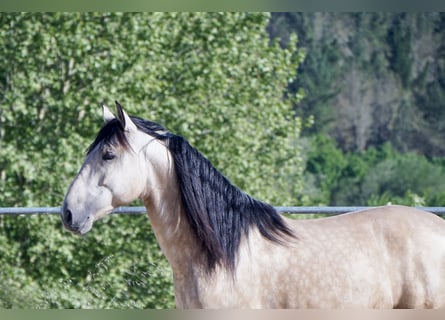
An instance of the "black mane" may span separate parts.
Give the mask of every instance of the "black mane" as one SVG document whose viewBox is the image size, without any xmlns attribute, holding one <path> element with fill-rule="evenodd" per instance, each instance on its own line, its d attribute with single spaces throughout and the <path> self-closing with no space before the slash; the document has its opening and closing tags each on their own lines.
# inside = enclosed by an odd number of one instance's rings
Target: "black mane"
<svg viewBox="0 0 445 320">
<path fill-rule="evenodd" d="M 251 227 L 256 227 L 265 238 L 273 242 L 282 243 L 286 237 L 293 237 L 293 233 L 287 226 L 282 218 L 273 207 L 248 195 L 235 186 L 212 165 L 209 160 L 193 147 L 182 137 L 170 133 L 158 124 L 135 117 L 131 117 L 138 129 L 160 140 L 164 141 L 172 156 L 176 172 L 185 213 L 187 219 L 207 259 L 208 272 L 211 272 L 217 265 L 221 265 L 233 271 L 235 267 L 238 249 L 243 234 L 247 239 Z M 128 147 L 122 127 L 118 120 L 112 120 L 102 128 L 92 145 L 88 149 L 88 153 L 100 144 L 118 144 Z"/>
</svg>

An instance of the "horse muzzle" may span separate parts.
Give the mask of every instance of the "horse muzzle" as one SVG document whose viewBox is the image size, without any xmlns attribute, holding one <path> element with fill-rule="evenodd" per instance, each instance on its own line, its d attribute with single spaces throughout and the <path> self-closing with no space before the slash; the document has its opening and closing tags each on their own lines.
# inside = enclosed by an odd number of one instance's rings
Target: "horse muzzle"
<svg viewBox="0 0 445 320">
<path fill-rule="evenodd" d="M 83 235 L 84 234 L 91 230 L 93 223 L 93 218 L 89 215 L 85 216 L 81 214 L 80 218 L 76 218 L 76 216 L 70 208 L 69 208 L 66 203 L 62 206 L 61 217 L 64 227 L 75 234 Z"/>
</svg>

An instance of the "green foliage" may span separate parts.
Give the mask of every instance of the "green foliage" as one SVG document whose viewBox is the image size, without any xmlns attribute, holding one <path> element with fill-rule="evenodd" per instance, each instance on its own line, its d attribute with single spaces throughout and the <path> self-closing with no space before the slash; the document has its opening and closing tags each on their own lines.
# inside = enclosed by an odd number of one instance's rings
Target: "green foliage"
<svg viewBox="0 0 445 320">
<path fill-rule="evenodd" d="M 312 139 L 312 150 L 308 155 L 306 172 L 311 175 L 316 187 L 319 191 L 317 201 L 323 204 L 346 206 L 384 205 L 388 203 L 416 206 L 426 205 L 431 206 L 443 206 L 445 197 L 445 168 L 438 160 L 432 161 L 423 156 L 412 153 L 399 153 L 388 144 L 378 148 L 371 148 L 361 153 L 346 153 L 334 145 L 334 141 L 324 136 L 317 136 Z"/>
<path fill-rule="evenodd" d="M 305 53 L 296 49 L 296 37 L 292 37 L 287 48 L 281 48 L 277 41 L 270 41 L 265 29 L 269 19 L 269 14 L 257 13 L 2 13 L 0 17 L 0 159 L 0 206 L 55 206 L 61 204 L 65 192 L 83 160 L 85 151 L 101 124 L 99 103 L 119 100 L 129 113 L 159 122 L 174 132 L 185 136 L 237 185 L 254 196 L 278 204 L 297 204 L 293 201 L 302 191 L 303 164 L 298 139 L 302 123 L 294 114 L 293 107 L 302 95 L 284 95 L 286 89 Z M 0 217 L 0 265 L 0 304 L 5 307 L 124 308 L 131 307 L 156 308 L 173 306 L 171 273 L 146 219 L 142 217 L 110 217 L 98 223 L 86 238 L 75 237 L 63 230 L 58 217 L 30 216 L 24 217 Z"/>
<path fill-rule="evenodd" d="M 341 177 L 348 164 L 342 151 L 335 146 L 333 140 L 323 135 L 318 135 L 313 138 L 311 147 L 307 154 L 306 172 L 314 178 L 316 187 L 320 192 L 315 196 L 319 199 L 315 202 L 326 205 L 329 201 L 331 189 L 334 189 L 337 182 Z"/>
<path fill-rule="evenodd" d="M 116 216 L 105 218 L 103 223 L 97 223 L 94 231 L 83 239 L 61 231 L 60 218 L 53 216 L 25 216 L 23 217 L 1 217 L 7 245 L 3 248 L 8 254 L 1 257 L 2 265 L 8 267 L 0 273 L 1 282 L 8 289 L 2 292 L 0 300 L 5 307 L 59 308 L 147 308 L 174 307 L 171 272 L 167 263 L 161 254 L 146 217 Z M 9 257 L 14 257 L 14 260 L 5 260 Z M 30 295 L 27 299 L 19 298 Z"/>
</svg>

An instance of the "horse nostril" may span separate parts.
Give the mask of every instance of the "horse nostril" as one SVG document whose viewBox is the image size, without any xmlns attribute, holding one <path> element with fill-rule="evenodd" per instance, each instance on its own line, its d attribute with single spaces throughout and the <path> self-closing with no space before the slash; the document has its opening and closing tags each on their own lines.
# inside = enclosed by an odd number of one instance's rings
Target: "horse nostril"
<svg viewBox="0 0 445 320">
<path fill-rule="evenodd" d="M 72 223 L 72 214 L 70 210 L 68 208 L 65 213 L 65 220 L 66 224 L 71 225 Z"/>
</svg>

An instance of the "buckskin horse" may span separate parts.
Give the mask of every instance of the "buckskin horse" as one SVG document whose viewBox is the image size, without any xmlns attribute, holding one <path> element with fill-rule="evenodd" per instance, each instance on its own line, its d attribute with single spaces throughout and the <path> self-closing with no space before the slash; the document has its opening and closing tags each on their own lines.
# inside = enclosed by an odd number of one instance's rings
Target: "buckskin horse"
<svg viewBox="0 0 445 320">
<path fill-rule="evenodd" d="M 127 204 L 138 198 L 143 200 L 157 239 L 173 271 L 176 306 L 183 308 L 437 308 L 445 304 L 445 221 L 436 215 L 405 206 L 386 206 L 321 219 L 293 220 L 282 216 L 271 206 L 248 195 L 232 184 L 198 151 L 183 138 L 170 132 L 156 123 L 128 115 L 116 101 L 117 118 L 103 105 L 105 123 L 87 152 L 86 160 L 67 191 L 61 214 L 64 227 L 79 235 L 89 232 L 95 221 L 108 214 L 116 207 Z"/>
</svg>

